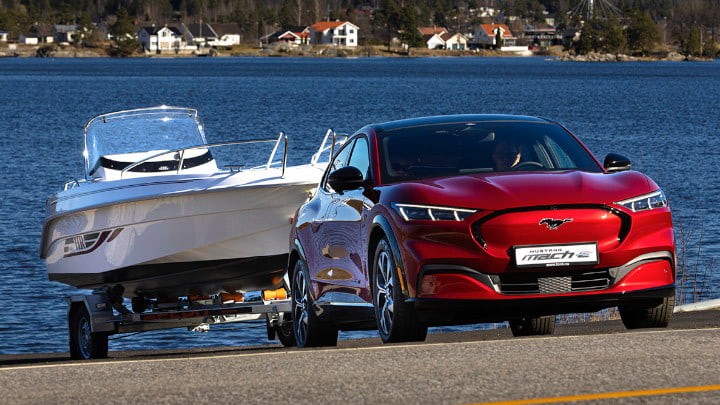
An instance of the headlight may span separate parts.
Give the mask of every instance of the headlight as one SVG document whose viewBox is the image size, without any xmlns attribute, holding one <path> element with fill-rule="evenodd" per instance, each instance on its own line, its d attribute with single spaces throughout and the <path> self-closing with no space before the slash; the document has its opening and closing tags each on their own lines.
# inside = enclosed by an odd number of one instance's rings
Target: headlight
<svg viewBox="0 0 720 405">
<path fill-rule="evenodd" d="M 657 190 L 657 191 L 636 197 L 616 202 L 616 204 L 621 205 L 635 212 L 667 207 L 668 203 L 667 199 L 662 190 Z"/>
<path fill-rule="evenodd" d="M 461 221 L 465 219 L 476 212 L 476 210 L 457 208 L 422 205 L 398 203 L 392 203 L 392 206 L 406 221 L 415 220 L 448 221 Z"/>
</svg>

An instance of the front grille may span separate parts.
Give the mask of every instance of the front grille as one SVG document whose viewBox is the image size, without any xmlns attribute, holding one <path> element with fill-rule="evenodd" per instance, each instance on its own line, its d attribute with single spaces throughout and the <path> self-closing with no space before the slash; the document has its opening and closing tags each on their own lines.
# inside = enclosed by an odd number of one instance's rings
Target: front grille
<svg viewBox="0 0 720 405">
<path fill-rule="evenodd" d="M 503 274 L 499 276 L 498 287 L 501 293 L 518 295 L 525 294 L 552 294 L 602 290 L 608 288 L 611 283 L 611 279 L 608 269 L 596 269 L 592 270 L 577 272 L 557 273 L 550 275 L 546 273 L 529 273 Z"/>
</svg>

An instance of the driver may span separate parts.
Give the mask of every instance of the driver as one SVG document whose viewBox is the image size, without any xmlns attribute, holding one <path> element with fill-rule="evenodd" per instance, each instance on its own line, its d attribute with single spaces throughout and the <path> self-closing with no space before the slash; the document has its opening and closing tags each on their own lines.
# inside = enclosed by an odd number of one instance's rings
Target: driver
<svg viewBox="0 0 720 405">
<path fill-rule="evenodd" d="M 519 146 L 507 140 L 503 140 L 496 143 L 492 154 L 492 158 L 495 171 L 505 171 L 510 170 L 520 162 L 521 156 L 521 151 Z"/>
</svg>

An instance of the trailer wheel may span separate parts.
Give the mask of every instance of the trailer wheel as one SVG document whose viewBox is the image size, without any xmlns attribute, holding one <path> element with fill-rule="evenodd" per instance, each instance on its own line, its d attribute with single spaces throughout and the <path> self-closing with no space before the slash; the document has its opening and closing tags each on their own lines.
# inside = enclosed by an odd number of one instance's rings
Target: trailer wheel
<svg viewBox="0 0 720 405">
<path fill-rule="evenodd" d="M 278 338 L 284 347 L 295 347 L 297 344 L 295 338 L 293 327 L 292 317 L 291 313 L 281 313 L 278 325 L 275 327 Z"/>
<path fill-rule="evenodd" d="M 70 353 L 72 359 L 80 360 L 106 358 L 108 354 L 108 334 L 100 332 L 92 332 L 90 315 L 84 305 L 73 305 L 70 311 L 69 317 Z"/>
</svg>

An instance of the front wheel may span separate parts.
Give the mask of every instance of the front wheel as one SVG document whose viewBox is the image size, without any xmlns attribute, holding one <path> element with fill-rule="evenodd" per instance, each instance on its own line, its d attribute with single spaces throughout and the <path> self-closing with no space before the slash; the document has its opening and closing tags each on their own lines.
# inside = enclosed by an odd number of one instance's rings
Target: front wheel
<svg viewBox="0 0 720 405">
<path fill-rule="evenodd" d="M 108 334 L 101 332 L 92 332 L 90 315 L 84 305 L 75 305 L 71 308 L 69 316 L 70 354 L 72 359 L 81 360 L 107 358 L 108 352 Z"/>
<path fill-rule="evenodd" d="M 302 259 L 296 262 L 294 269 L 291 293 L 292 301 L 292 322 L 295 341 L 298 347 L 336 346 L 338 337 L 338 329 L 331 325 L 323 323 L 317 316 L 314 310 L 314 303 L 311 292 L 311 288 L 309 274 L 307 267 Z"/>
<path fill-rule="evenodd" d="M 509 322 L 512 333 L 514 337 L 529 336 L 552 335 L 555 329 L 556 315 L 549 315 L 540 317 L 526 318 L 511 320 Z"/>
<path fill-rule="evenodd" d="M 674 307 L 675 299 L 674 295 L 669 297 L 664 297 L 660 303 L 656 306 L 640 305 L 622 305 L 618 307 L 619 312 L 623 323 L 627 329 L 648 328 L 664 328 L 668 326 Z"/>
<path fill-rule="evenodd" d="M 427 326 L 420 321 L 412 304 L 405 301 L 405 297 L 402 291 L 397 265 L 389 243 L 386 238 L 382 238 L 376 247 L 373 262 L 373 278 L 372 287 L 374 310 L 380 336 L 384 343 L 416 341 L 424 341 L 427 334 Z"/>
</svg>

